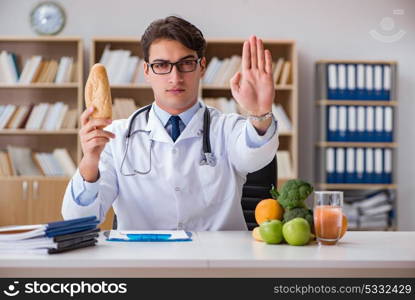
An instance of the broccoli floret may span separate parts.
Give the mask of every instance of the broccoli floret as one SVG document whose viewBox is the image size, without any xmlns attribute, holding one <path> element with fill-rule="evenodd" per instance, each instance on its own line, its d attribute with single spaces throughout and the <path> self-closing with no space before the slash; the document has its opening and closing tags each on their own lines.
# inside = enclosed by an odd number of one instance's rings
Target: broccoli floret
<svg viewBox="0 0 415 300">
<path fill-rule="evenodd" d="M 283 217 L 285 223 L 295 218 L 300 217 L 306 219 L 310 225 L 310 228 L 313 228 L 313 213 L 311 209 L 305 208 L 294 208 L 286 210 L 285 211 Z"/>
<path fill-rule="evenodd" d="M 284 209 L 290 209 L 298 207 L 303 208 L 307 208 L 304 202 L 307 198 L 313 191 L 313 187 L 307 182 L 299 179 L 291 179 L 286 182 L 281 189 L 278 196 L 278 201 Z"/>
</svg>

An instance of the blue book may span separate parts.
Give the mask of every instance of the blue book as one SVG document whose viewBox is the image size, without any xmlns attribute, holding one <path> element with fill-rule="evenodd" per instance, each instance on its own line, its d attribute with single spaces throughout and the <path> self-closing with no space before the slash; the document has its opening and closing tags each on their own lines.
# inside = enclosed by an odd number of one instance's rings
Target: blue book
<svg viewBox="0 0 415 300">
<path fill-rule="evenodd" d="M 348 64 L 347 67 L 347 94 L 346 99 L 348 99 L 352 100 L 357 99 L 356 79 L 356 65 L 354 64 Z"/>
<path fill-rule="evenodd" d="M 365 151 L 365 168 L 364 183 L 368 183 L 369 184 L 374 183 L 374 160 L 373 149 L 371 148 L 366 148 Z"/>
<path fill-rule="evenodd" d="M 374 91 L 373 72 L 373 66 L 369 64 L 365 66 L 365 100 L 373 100 L 375 99 L 374 95 Z"/>
<path fill-rule="evenodd" d="M 330 148 L 332 147 L 326 149 L 326 182 L 329 183 L 336 183 L 337 179 L 336 179 L 335 160 L 335 152 L 334 148 Z"/>
<path fill-rule="evenodd" d="M 374 109 L 372 106 L 368 106 L 367 108 L 366 106 L 366 123 L 365 132 L 366 132 L 364 140 L 366 142 L 372 142 L 376 139 L 373 138 L 375 137 L 374 130 L 374 124 L 375 126 L 374 119 Z"/>
<path fill-rule="evenodd" d="M 392 176 L 392 150 L 390 149 L 384 149 L 384 153 L 383 158 L 384 162 L 384 179 L 383 183 L 387 184 L 391 184 L 393 179 Z"/>
<path fill-rule="evenodd" d="M 345 149 L 343 148 L 337 148 L 336 151 L 336 178 L 336 183 L 345 183 Z"/>
<path fill-rule="evenodd" d="M 393 140 L 393 108 L 391 107 L 385 107 L 384 110 L 384 141 L 387 142 L 392 142 Z"/>
<path fill-rule="evenodd" d="M 384 92 L 383 94 L 382 73 L 382 65 L 375 65 L 373 66 L 374 70 L 374 80 L 373 99 L 379 101 L 379 100 L 383 100 Z"/>
<path fill-rule="evenodd" d="M 338 141 L 338 110 L 337 106 L 329 106 L 327 112 L 327 141 Z"/>
<path fill-rule="evenodd" d="M 23 225 L 10 226 L 0 227 L 0 240 L 7 240 L 14 241 L 37 238 L 40 237 L 46 237 L 50 238 L 74 233 L 84 231 L 88 231 L 96 228 L 100 221 L 94 216 L 90 216 L 62 221 L 53 222 L 45 224 Z"/>
<path fill-rule="evenodd" d="M 375 128 L 374 141 L 379 142 L 385 142 L 384 127 L 384 111 L 383 107 L 379 106 L 378 105 L 375 109 Z"/>
<path fill-rule="evenodd" d="M 356 174 L 354 183 L 364 183 L 365 173 L 364 171 L 365 169 L 364 148 L 357 148 L 355 152 L 356 160 Z"/>
<path fill-rule="evenodd" d="M 339 64 L 337 65 L 338 77 L 338 99 L 348 99 L 347 86 L 346 67 L 347 66 L 343 64 Z"/>
<path fill-rule="evenodd" d="M 338 90 L 338 84 L 337 65 L 335 64 L 328 64 L 327 67 L 327 86 L 328 90 L 327 91 L 327 95 L 328 99 L 332 100 L 339 99 Z"/>
<path fill-rule="evenodd" d="M 365 66 L 362 64 L 357 64 L 356 67 L 356 99 L 359 100 L 364 100 L 366 99 L 365 86 Z"/>
<path fill-rule="evenodd" d="M 356 108 L 357 107 L 351 106 L 348 107 L 347 116 L 347 141 L 355 142 L 358 141 L 357 133 L 357 129 Z"/>
<path fill-rule="evenodd" d="M 391 80 L 392 82 L 391 74 L 390 65 L 383 65 L 383 96 L 383 100 L 391 100 L 391 92 L 390 94 L 391 86 Z"/>
<path fill-rule="evenodd" d="M 347 148 L 346 151 L 346 177 L 345 179 L 346 183 L 355 183 L 356 179 L 356 170 L 355 153 L 355 149 L 353 148 Z"/>
<path fill-rule="evenodd" d="M 365 132 L 366 116 L 365 107 L 363 106 L 358 106 L 357 109 L 357 124 L 356 141 L 364 141 L 365 139 Z"/>
<path fill-rule="evenodd" d="M 340 106 L 338 109 L 338 136 L 337 141 L 347 141 L 347 134 L 346 136 L 347 130 L 347 110 L 346 106 Z"/>
<path fill-rule="evenodd" d="M 383 149 L 379 148 L 376 148 L 374 151 L 374 183 L 375 183 L 379 184 L 384 182 L 383 173 Z"/>
</svg>

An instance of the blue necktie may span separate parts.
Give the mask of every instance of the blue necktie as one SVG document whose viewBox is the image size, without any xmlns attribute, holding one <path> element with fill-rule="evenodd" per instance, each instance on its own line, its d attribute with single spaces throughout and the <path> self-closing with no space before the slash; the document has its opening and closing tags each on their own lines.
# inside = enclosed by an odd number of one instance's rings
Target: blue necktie
<svg viewBox="0 0 415 300">
<path fill-rule="evenodd" d="M 172 129 L 171 136 L 174 142 L 179 137 L 180 133 L 179 121 L 181 120 L 179 116 L 171 116 L 169 120 L 169 121 L 172 125 Z"/>
</svg>

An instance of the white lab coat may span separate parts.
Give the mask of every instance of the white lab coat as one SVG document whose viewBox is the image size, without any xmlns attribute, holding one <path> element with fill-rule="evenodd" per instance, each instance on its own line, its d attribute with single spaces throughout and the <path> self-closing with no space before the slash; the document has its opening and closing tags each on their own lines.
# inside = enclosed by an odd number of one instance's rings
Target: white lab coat
<svg viewBox="0 0 415 300">
<path fill-rule="evenodd" d="M 91 215 L 96 215 L 103 223 L 107 210 L 113 206 L 118 222 L 118 229 L 142 230 L 149 229 L 182 229 L 195 231 L 214 230 L 247 230 L 241 206 L 242 187 L 246 180 L 246 175 L 264 167 L 275 157 L 278 146 L 278 135 L 277 131 L 267 143 L 257 148 L 247 147 L 245 127 L 249 121 L 237 114 L 225 115 L 213 108 L 209 108 L 211 117 L 210 138 L 212 150 L 216 157 L 216 166 L 201 165 L 203 116 L 205 105 L 201 102 L 202 108 L 198 110 L 184 130 L 174 143 L 153 110 L 150 110 L 148 123 L 146 123 L 146 113 L 141 113 L 135 120 L 132 132 L 145 129 L 146 133 L 136 133 L 132 135 L 126 160 L 123 167 L 124 173 L 132 173 L 133 168 L 143 172 L 149 169 L 149 152 L 150 138 L 153 142 L 150 173 L 146 175 L 124 176 L 119 172 L 126 145 L 126 132 L 131 119 L 113 121 L 106 129 L 117 135 L 105 147 L 99 163 L 100 177 L 96 183 L 99 191 L 95 200 L 87 206 L 80 205 L 74 201 L 70 181 L 65 194 L 61 213 L 65 219 Z M 72 180 L 82 180 L 78 170 Z"/>
</svg>

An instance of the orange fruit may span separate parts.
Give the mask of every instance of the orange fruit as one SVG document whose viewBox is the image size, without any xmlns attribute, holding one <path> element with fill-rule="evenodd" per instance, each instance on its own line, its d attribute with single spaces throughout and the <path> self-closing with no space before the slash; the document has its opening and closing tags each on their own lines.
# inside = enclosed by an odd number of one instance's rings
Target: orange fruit
<svg viewBox="0 0 415 300">
<path fill-rule="evenodd" d="M 260 201 L 257 205 L 255 209 L 255 217 L 256 221 L 259 225 L 265 221 L 269 220 L 273 220 L 275 219 L 280 220 L 282 219 L 284 210 L 277 200 L 270 198 L 268 199 L 264 199 Z"/>
<path fill-rule="evenodd" d="M 259 241 L 263 242 L 263 240 L 261 236 L 259 231 L 259 227 L 255 227 L 252 232 L 252 234 L 253 238 L 257 241 Z"/>
</svg>

